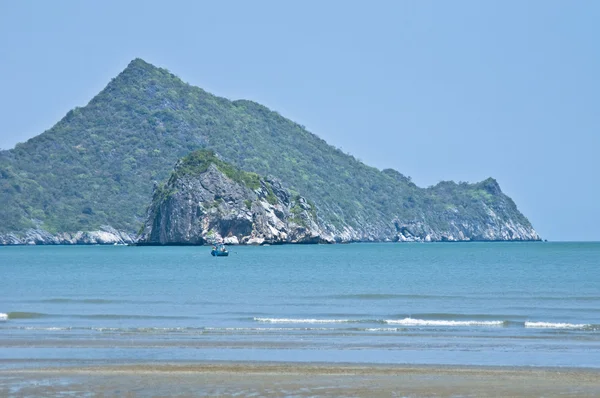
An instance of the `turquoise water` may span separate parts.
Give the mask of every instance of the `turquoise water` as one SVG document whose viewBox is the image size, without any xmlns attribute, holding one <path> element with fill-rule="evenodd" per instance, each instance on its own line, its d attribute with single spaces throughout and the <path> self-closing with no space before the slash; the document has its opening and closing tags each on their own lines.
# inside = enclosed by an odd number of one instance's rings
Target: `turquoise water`
<svg viewBox="0 0 600 398">
<path fill-rule="evenodd" d="M 37 365 L 40 361 L 62 363 L 123 363 L 157 361 L 215 361 L 219 360 L 536 366 L 600 367 L 600 243 L 544 243 L 349 244 L 345 245 L 298 245 L 255 247 L 231 247 L 229 258 L 210 257 L 210 247 L 0 247 L 0 367 Z"/>
</svg>

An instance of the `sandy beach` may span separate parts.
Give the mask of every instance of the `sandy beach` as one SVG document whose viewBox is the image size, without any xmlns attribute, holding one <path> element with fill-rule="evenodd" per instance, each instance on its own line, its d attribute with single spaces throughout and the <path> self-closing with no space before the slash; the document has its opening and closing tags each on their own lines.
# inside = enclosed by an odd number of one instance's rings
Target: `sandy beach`
<svg viewBox="0 0 600 398">
<path fill-rule="evenodd" d="M 365 397 L 533 397 L 600 397 L 600 369 L 462 367 L 396 366 L 319 364 L 230 363 L 197 364 L 143 364 L 115 366 L 65 367 L 27 369 L 13 369 L 0 371 L 0 397 L 75 396 L 106 397 L 112 396 L 141 397 L 257 396 L 264 397 L 337 397 L 342 396 Z"/>
</svg>

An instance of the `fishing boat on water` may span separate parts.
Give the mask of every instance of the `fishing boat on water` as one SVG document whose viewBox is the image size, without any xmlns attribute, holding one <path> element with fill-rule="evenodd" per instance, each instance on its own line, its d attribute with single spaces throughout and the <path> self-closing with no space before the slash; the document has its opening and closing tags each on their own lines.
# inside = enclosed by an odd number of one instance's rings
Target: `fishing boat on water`
<svg viewBox="0 0 600 398">
<path fill-rule="evenodd" d="M 212 246 L 211 255 L 214 256 L 228 256 L 229 253 L 225 247 L 225 245 L 223 244 L 217 244 Z"/>
</svg>

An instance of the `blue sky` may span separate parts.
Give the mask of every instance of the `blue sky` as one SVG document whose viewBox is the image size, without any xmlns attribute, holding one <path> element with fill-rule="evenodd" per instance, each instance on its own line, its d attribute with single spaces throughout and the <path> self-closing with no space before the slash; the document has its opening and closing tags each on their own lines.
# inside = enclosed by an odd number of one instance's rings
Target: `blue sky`
<svg viewBox="0 0 600 398">
<path fill-rule="evenodd" d="M 335 146 L 380 169 L 390 167 L 408 175 L 421 187 L 445 180 L 476 182 L 491 176 L 497 179 L 505 193 L 512 197 L 543 238 L 551 240 L 600 240 L 599 178 L 600 120 L 600 24 L 600 1 L 296 1 L 170 1 L 0 1 L 0 148 L 8 149 L 48 129 L 75 106 L 83 106 L 136 56 L 171 71 L 187 82 L 226 98 L 255 100 L 297 122 Z"/>
</svg>

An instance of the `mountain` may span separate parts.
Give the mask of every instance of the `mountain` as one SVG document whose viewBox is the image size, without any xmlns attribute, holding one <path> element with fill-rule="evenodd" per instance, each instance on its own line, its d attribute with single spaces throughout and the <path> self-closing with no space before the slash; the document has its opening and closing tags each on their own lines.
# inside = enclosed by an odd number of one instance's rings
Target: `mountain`
<svg viewBox="0 0 600 398">
<path fill-rule="evenodd" d="M 243 170 L 278 179 L 294 195 L 300 193 L 316 205 L 318 220 L 336 241 L 373 240 L 540 240 L 527 219 L 491 178 L 476 184 L 444 182 L 426 189 L 417 187 L 409 178 L 392 169 L 379 171 L 336 149 L 298 124 L 259 104 L 247 100 L 232 101 L 212 95 L 199 88 L 186 84 L 165 69 L 157 68 L 137 58 L 84 107 L 73 109 L 50 130 L 0 154 L 0 243 L 70 243 L 69 239 L 50 241 L 43 236 L 73 236 L 80 232 L 111 231 L 126 236 L 135 235 L 143 225 L 155 182 L 167 180 L 177 161 L 195 150 L 204 148 L 212 150 L 223 160 Z"/>
<path fill-rule="evenodd" d="M 191 244 L 198 245 L 223 241 L 230 244 L 303 243 L 333 242 L 333 238 L 326 236 L 317 223 L 316 208 L 305 199 L 298 195 L 292 195 L 277 181 L 260 177 L 256 174 L 242 171 L 218 159 L 213 151 L 199 150 L 190 154 L 178 162 L 167 183 L 156 187 L 154 191 L 152 204 L 149 208 L 147 220 L 138 242 L 140 244 Z"/>
</svg>

